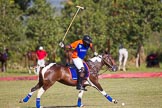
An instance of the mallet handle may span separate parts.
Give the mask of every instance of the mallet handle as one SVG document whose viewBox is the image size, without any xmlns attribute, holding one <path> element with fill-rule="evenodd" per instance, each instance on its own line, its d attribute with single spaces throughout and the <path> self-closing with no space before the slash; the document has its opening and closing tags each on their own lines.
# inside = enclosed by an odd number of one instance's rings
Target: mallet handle
<svg viewBox="0 0 162 108">
<path fill-rule="evenodd" d="M 78 8 L 77 11 L 74 16 L 71 22 L 66 31 L 62 40 L 62 43 L 64 41 L 67 34 L 74 20 L 80 9 L 84 9 L 84 7 L 79 6 L 75 6 Z"/>
</svg>

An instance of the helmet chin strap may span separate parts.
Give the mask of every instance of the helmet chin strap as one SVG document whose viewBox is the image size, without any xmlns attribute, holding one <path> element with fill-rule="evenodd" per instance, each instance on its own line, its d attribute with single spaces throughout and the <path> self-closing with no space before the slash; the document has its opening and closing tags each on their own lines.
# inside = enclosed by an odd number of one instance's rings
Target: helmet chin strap
<svg viewBox="0 0 162 108">
<path fill-rule="evenodd" d="M 89 46 L 91 44 L 87 44 L 83 39 L 83 43 L 85 46 Z"/>
<path fill-rule="evenodd" d="M 89 44 L 83 44 L 87 47 L 89 47 L 91 45 Z"/>
</svg>

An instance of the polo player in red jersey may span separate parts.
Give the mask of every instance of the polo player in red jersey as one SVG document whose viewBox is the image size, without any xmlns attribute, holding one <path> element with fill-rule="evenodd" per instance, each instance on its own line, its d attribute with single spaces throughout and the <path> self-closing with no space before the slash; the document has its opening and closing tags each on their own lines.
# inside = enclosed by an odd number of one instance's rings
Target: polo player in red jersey
<svg viewBox="0 0 162 108">
<path fill-rule="evenodd" d="M 60 47 L 67 49 L 71 49 L 72 51 L 72 55 L 71 53 L 72 59 L 72 60 L 74 64 L 78 70 L 77 73 L 78 71 L 78 76 L 77 85 L 76 89 L 81 90 L 86 90 L 83 86 L 83 81 L 85 73 L 85 69 L 83 64 L 83 60 L 85 57 L 89 48 L 93 51 L 94 55 L 96 56 L 98 55 L 97 52 L 96 53 L 92 43 L 92 39 L 89 35 L 85 35 L 83 38 L 83 39 L 78 40 L 74 42 L 69 45 L 67 45 L 65 46 L 63 42 L 61 42 L 59 43 Z"/>
<path fill-rule="evenodd" d="M 41 67 L 45 67 L 45 58 L 46 58 L 48 54 L 47 53 L 43 48 L 41 45 L 39 48 L 40 49 L 36 51 L 37 61 L 37 71 L 36 71 L 38 75 Z"/>
</svg>

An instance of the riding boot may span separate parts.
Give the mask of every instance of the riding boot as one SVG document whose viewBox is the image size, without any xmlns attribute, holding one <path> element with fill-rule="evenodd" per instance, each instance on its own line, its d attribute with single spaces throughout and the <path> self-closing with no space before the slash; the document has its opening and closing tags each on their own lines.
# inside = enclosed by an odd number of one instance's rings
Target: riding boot
<svg viewBox="0 0 162 108">
<path fill-rule="evenodd" d="M 84 77 L 81 77 L 80 74 L 82 73 L 79 73 L 77 82 L 77 86 L 76 88 L 77 90 L 81 90 L 88 91 L 83 87 L 83 83 Z"/>
</svg>

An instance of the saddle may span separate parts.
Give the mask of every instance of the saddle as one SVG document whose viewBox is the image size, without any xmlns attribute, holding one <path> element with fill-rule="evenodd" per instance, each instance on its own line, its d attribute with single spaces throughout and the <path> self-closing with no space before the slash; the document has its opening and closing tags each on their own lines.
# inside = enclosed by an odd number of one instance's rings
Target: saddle
<svg viewBox="0 0 162 108">
<path fill-rule="evenodd" d="M 71 74 L 71 76 L 73 80 L 77 80 L 78 79 L 77 74 L 77 72 L 78 74 L 77 69 L 74 64 L 71 64 L 67 66 L 69 70 L 69 71 Z M 88 78 L 90 74 L 88 65 L 84 62 L 84 64 L 83 62 L 85 70 L 85 74 L 84 78 L 88 79 L 86 78 Z"/>
</svg>

